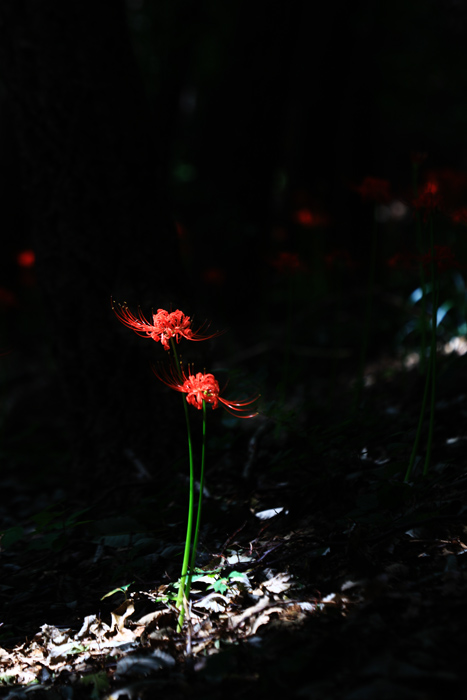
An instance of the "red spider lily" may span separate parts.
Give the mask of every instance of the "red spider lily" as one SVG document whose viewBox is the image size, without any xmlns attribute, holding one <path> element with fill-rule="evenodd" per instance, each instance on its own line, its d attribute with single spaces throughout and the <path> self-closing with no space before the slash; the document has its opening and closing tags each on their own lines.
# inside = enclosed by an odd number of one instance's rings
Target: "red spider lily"
<svg viewBox="0 0 467 700">
<path fill-rule="evenodd" d="M 440 271 L 446 271 L 452 269 L 458 269 L 460 266 L 449 246 L 440 246 L 434 245 L 434 254 L 432 257 L 431 251 L 428 253 L 422 256 L 421 261 L 425 267 L 430 267 L 433 261 L 439 272 Z"/>
<path fill-rule="evenodd" d="M 352 187 L 354 190 L 359 193 L 363 201 L 372 201 L 378 203 L 386 203 L 391 200 L 390 187 L 390 183 L 386 180 L 380 178 L 370 177 L 365 177 L 361 185 Z"/>
<path fill-rule="evenodd" d="M 448 205 L 452 208 L 462 206 L 465 202 L 465 195 L 467 187 L 467 173 L 449 168 L 431 169 L 427 174 L 427 179 L 438 186 L 438 190 L 442 197 L 443 203 Z"/>
<path fill-rule="evenodd" d="M 281 251 L 274 259 L 270 261 L 271 266 L 275 267 L 278 272 L 282 274 L 287 273 L 292 274 L 304 271 L 306 270 L 306 266 L 299 258 L 298 254 L 285 251 Z"/>
<path fill-rule="evenodd" d="M 203 401 L 212 405 L 213 410 L 218 408 L 220 402 L 227 411 L 233 415 L 244 418 L 250 418 L 256 416 L 256 412 L 248 414 L 244 413 L 250 409 L 248 407 L 258 399 L 258 396 L 244 401 L 228 401 L 220 396 L 219 384 L 212 373 L 205 374 L 200 372 L 193 374 L 189 365 L 188 376 L 180 364 L 180 377 L 173 365 L 168 368 L 164 368 L 158 371 L 153 368 L 155 375 L 165 384 L 170 388 L 186 394 L 186 401 L 196 408 L 201 410 L 203 407 Z"/>
<path fill-rule="evenodd" d="M 20 267 L 25 268 L 30 268 L 34 266 L 35 262 L 35 252 L 31 249 L 25 249 L 27 250 L 20 251 L 17 255 L 17 262 Z"/>
<path fill-rule="evenodd" d="M 307 208 L 302 208 L 294 212 L 293 216 L 293 220 L 301 226 L 307 228 L 312 228 L 316 227 L 325 226 L 328 224 L 328 218 L 324 215 L 319 213 L 313 212 Z"/>
<path fill-rule="evenodd" d="M 158 309 L 157 314 L 153 314 L 153 321 L 152 325 L 145 317 L 139 308 L 137 317 L 131 312 L 126 304 L 112 307 L 117 317 L 124 325 L 133 330 L 142 337 L 149 337 L 156 341 L 161 343 L 166 350 L 170 350 L 170 345 L 169 340 L 174 339 L 178 344 L 181 337 L 189 340 L 196 341 L 207 340 L 220 334 L 217 332 L 210 335 L 205 335 L 201 333 L 202 327 L 194 332 L 191 327 L 191 319 L 179 310 L 173 312 L 169 312 L 163 309 Z"/>
<path fill-rule="evenodd" d="M 425 214 L 440 208 L 441 200 L 438 183 L 434 181 L 428 181 L 423 187 L 421 193 L 412 202 L 413 206 L 418 210 L 421 209 L 425 210 Z"/>
<path fill-rule="evenodd" d="M 462 207 L 451 212 L 450 217 L 453 222 L 457 224 L 467 225 L 467 207 Z"/>
</svg>

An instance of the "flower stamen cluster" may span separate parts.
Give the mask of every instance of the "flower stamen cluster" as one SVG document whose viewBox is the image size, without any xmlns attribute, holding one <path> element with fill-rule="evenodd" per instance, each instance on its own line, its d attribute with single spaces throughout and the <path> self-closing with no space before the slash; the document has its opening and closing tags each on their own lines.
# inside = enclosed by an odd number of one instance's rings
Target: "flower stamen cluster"
<svg viewBox="0 0 467 700">
<path fill-rule="evenodd" d="M 189 365 L 187 374 L 180 364 L 180 374 L 172 365 L 168 368 L 153 369 L 156 376 L 170 388 L 185 394 L 187 403 L 200 410 L 203 408 L 203 401 L 211 405 L 214 411 L 221 403 L 227 411 L 233 415 L 244 418 L 254 417 L 258 413 L 246 413 L 250 410 L 249 406 L 257 400 L 257 397 L 251 398 L 244 401 L 229 401 L 220 396 L 219 384 L 212 373 L 193 373 Z"/>
<path fill-rule="evenodd" d="M 191 318 L 179 310 L 169 312 L 163 309 L 158 309 L 156 314 L 152 314 L 152 323 L 149 322 L 139 308 L 137 317 L 132 313 L 127 305 L 125 304 L 112 307 L 118 319 L 127 327 L 131 329 L 142 337 L 147 337 L 151 338 L 156 342 L 160 342 L 166 350 L 170 350 L 170 342 L 172 339 L 179 344 L 181 337 L 193 341 L 207 340 L 220 334 L 216 333 L 208 335 L 202 334 L 202 327 L 193 332 L 191 325 L 192 325 Z"/>
</svg>

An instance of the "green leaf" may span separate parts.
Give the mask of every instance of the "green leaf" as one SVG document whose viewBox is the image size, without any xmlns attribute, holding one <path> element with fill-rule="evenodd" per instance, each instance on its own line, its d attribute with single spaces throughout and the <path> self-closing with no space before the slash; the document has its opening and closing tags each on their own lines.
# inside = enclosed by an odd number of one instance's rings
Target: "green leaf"
<svg viewBox="0 0 467 700">
<path fill-rule="evenodd" d="M 228 589 L 228 579 L 224 578 L 223 579 L 215 580 L 209 587 L 209 588 L 213 588 L 214 591 L 222 594 L 226 592 Z"/>
<path fill-rule="evenodd" d="M 242 572 L 232 571 L 229 575 L 228 577 L 231 582 L 239 582 L 243 584 L 247 587 L 251 587 L 250 581 L 246 573 Z"/>
<path fill-rule="evenodd" d="M 83 684 L 93 686 L 90 698 L 91 697 L 94 700 L 99 700 L 101 694 L 109 689 L 109 684 L 107 676 L 103 670 L 97 673 L 85 676 L 80 679 Z"/>
<path fill-rule="evenodd" d="M 24 533 L 24 528 L 20 526 L 14 526 L 0 533 L 1 543 L 2 548 L 6 549 L 19 540 L 23 537 Z"/>
<path fill-rule="evenodd" d="M 0 684 L 6 685 L 10 685 L 14 683 L 16 678 L 16 676 L 11 674 L 5 673 L 1 673 L 0 676 Z"/>
<path fill-rule="evenodd" d="M 130 583 L 116 588 L 104 595 L 101 599 L 102 600 L 113 595 L 118 592 L 122 592 L 126 594 L 126 592 L 129 588 L 134 582 L 134 581 L 130 582 Z"/>
<path fill-rule="evenodd" d="M 57 518 L 63 515 L 66 512 L 63 510 L 52 510 L 51 505 L 44 510 L 39 513 L 32 516 L 32 520 L 36 523 L 36 528 L 39 532 L 43 530 L 49 525 Z M 55 523 L 53 527 L 58 527 Z"/>
</svg>

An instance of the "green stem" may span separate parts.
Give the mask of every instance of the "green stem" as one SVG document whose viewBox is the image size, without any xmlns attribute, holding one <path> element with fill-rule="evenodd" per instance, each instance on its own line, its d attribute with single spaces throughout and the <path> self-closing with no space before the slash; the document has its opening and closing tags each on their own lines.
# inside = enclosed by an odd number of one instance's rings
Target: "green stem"
<svg viewBox="0 0 467 700">
<path fill-rule="evenodd" d="M 422 291 L 421 304 L 421 337 L 420 360 L 419 369 L 421 374 L 425 374 L 426 362 L 426 337 L 427 333 L 426 314 L 426 286 L 424 268 L 421 262 L 419 266 L 421 290 Z M 419 257 L 423 254 L 423 241 L 419 211 L 416 211 L 416 239 Z M 412 163 L 412 182 L 414 198 L 418 199 L 418 185 L 419 167 L 418 163 Z"/>
<path fill-rule="evenodd" d="M 188 599 L 191 587 L 192 577 L 194 573 L 198 542 L 199 532 L 201 517 L 202 504 L 204 484 L 205 447 L 206 443 L 206 401 L 203 401 L 203 423 L 202 444 L 201 467 L 199 490 L 199 494 L 197 514 L 191 559 L 189 576 L 186 587 L 185 594 L 186 598 Z"/>
<path fill-rule="evenodd" d="M 421 337 L 420 360 L 420 365 L 419 367 L 421 375 L 425 373 L 426 365 L 426 349 L 427 343 L 426 339 L 427 333 L 426 310 L 426 284 L 424 267 L 422 262 L 419 263 L 420 283 L 422 295 L 421 298 Z M 419 212 L 417 210 L 416 215 L 416 235 L 418 254 L 421 257 L 423 253 L 423 239 Z"/>
<path fill-rule="evenodd" d="M 436 379 L 436 344 L 437 317 L 439 298 L 439 278 L 435 266 L 433 228 L 432 220 L 430 220 L 430 238 L 431 258 L 432 290 L 433 297 L 432 320 L 432 332 L 430 358 L 431 372 L 431 399 L 429 428 L 425 461 L 423 472 L 423 476 L 427 475 L 431 459 L 434 425 L 435 401 Z"/>
<path fill-rule="evenodd" d="M 421 344 L 419 369 L 421 374 L 425 374 L 426 360 L 426 288 L 423 264 L 419 263 L 420 280 L 422 293 L 421 304 Z M 417 209 L 415 213 L 416 219 L 416 239 L 419 257 L 423 254 L 423 244 L 420 215 Z M 415 200 L 418 198 L 418 185 L 419 165 L 416 163 L 412 163 L 412 178 L 413 192 Z"/>
<path fill-rule="evenodd" d="M 416 435 L 408 467 L 405 475 L 404 482 L 407 483 L 410 478 L 414 464 L 422 429 L 423 419 L 425 411 L 427 399 L 431 376 L 431 371 L 432 367 L 430 362 L 428 366 L 426 377 L 424 392 L 420 414 L 417 429 Z"/>
<path fill-rule="evenodd" d="M 431 263 L 432 287 L 433 300 L 432 317 L 432 331 L 430 355 L 426 376 L 424 392 L 417 430 L 413 448 L 404 480 L 407 484 L 410 478 L 414 464 L 420 438 L 429 390 L 431 385 L 430 420 L 427 447 L 423 475 L 426 476 L 431 458 L 431 450 L 433 434 L 434 420 L 435 394 L 436 364 L 436 335 L 439 285 L 435 273 L 434 247 L 433 228 L 432 221 L 430 218 L 430 241 Z"/>
<path fill-rule="evenodd" d="M 190 555 L 191 542 L 193 522 L 194 490 L 194 478 L 193 455 L 190 425 L 187 402 L 183 394 L 182 399 L 185 413 L 188 441 L 190 480 L 189 497 L 189 503 L 187 527 L 185 547 L 180 580 L 180 585 L 176 602 L 176 606 L 179 611 L 179 616 L 177 626 L 177 631 L 180 632 L 182 628 L 185 615 L 184 599 L 185 595 L 186 579 Z M 171 337 L 171 345 L 174 356 L 174 360 L 180 380 L 184 380 L 182 374 L 174 341 Z"/>
</svg>

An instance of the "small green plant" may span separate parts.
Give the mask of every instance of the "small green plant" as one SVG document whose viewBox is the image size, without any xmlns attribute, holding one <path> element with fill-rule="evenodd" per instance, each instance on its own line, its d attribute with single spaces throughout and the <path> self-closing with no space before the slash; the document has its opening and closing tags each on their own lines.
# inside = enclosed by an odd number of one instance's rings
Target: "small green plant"
<svg viewBox="0 0 467 700">
<path fill-rule="evenodd" d="M 243 572 L 232 571 L 226 576 L 222 576 L 222 569 L 211 571 L 203 571 L 195 568 L 195 572 L 192 577 L 192 582 L 203 582 L 208 584 L 207 589 L 222 594 L 226 593 L 232 585 L 239 583 L 248 588 L 251 585 L 247 574 Z"/>
<path fill-rule="evenodd" d="M 134 582 L 130 582 L 132 583 L 126 584 L 124 585 L 113 589 L 102 597 L 101 600 L 103 600 L 106 598 L 110 597 L 116 593 L 121 592 L 125 595 L 125 600 L 127 600 L 127 592 L 130 587 Z"/>
<path fill-rule="evenodd" d="M 446 202 L 447 184 L 459 181 L 458 177 L 445 171 L 438 174 L 432 173 L 427 181 L 420 187 L 418 181 L 418 172 L 419 166 L 426 156 L 425 154 L 412 154 L 413 199 L 410 203 L 414 213 L 416 253 L 398 253 L 387 262 L 391 267 L 402 266 L 407 270 L 417 268 L 419 277 L 419 285 L 411 295 L 410 300 L 411 305 L 419 304 L 418 320 L 408 323 L 400 335 L 400 339 L 413 331 L 420 331 L 419 347 L 420 351 L 419 372 L 425 376 L 425 381 L 421 406 L 415 437 L 404 479 L 406 483 L 410 480 L 415 464 L 428 403 L 429 407 L 428 435 L 422 475 L 427 476 L 430 466 L 434 429 L 437 368 L 437 351 L 438 327 L 453 306 L 458 309 L 457 328 L 465 330 L 465 286 L 462 277 L 457 271 L 460 267 L 449 245 L 435 245 L 434 230 L 434 223 L 436 212 L 444 212 L 456 223 L 463 221 L 463 209 L 455 211 Z M 449 270 L 453 272 L 456 301 L 447 298 L 441 305 L 441 274 Z"/>
<path fill-rule="evenodd" d="M 431 324 L 431 337 L 430 352 L 426 374 L 423 398 L 415 439 L 404 481 L 408 482 L 412 474 L 421 434 L 428 396 L 430 395 L 429 424 L 427 443 L 423 473 L 425 477 L 428 473 L 430 464 L 433 439 L 435 407 L 436 379 L 437 334 L 440 284 L 440 273 L 449 269 L 459 267 L 449 247 L 445 246 L 434 246 L 433 241 L 433 233 L 431 225 L 430 246 L 430 252 L 422 258 L 423 266 L 429 267 L 432 281 L 431 285 L 432 295 Z"/>
</svg>

